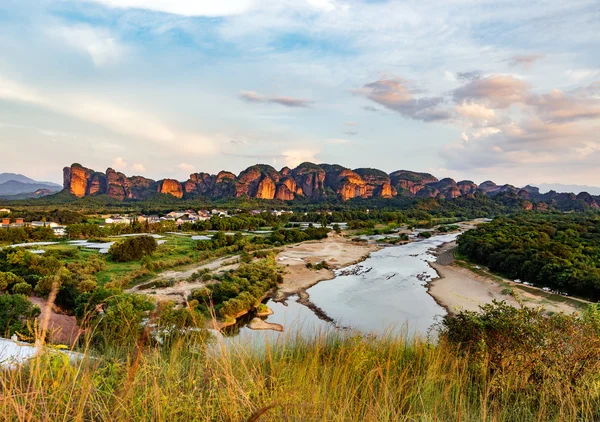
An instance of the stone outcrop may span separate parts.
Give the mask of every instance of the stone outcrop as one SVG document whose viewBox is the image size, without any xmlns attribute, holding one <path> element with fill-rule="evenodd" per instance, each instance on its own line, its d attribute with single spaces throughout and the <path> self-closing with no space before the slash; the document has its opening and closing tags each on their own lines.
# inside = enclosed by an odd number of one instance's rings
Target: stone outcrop
<svg viewBox="0 0 600 422">
<path fill-rule="evenodd" d="M 580 192 L 576 197 L 577 201 L 582 201 L 588 205 L 589 206 L 595 209 L 599 209 L 600 207 L 596 201 L 589 193 L 585 192 Z"/>
<path fill-rule="evenodd" d="M 78 197 L 83 197 L 89 194 L 88 189 L 88 185 L 90 182 L 91 177 L 94 171 L 86 168 L 77 163 L 69 167 L 65 167 L 63 170 L 63 183 L 64 189 Z"/>
<path fill-rule="evenodd" d="M 428 184 L 437 182 L 439 179 L 428 173 L 421 173 L 404 170 L 401 170 L 390 173 L 390 180 L 393 187 L 399 192 L 405 192 L 409 195 L 415 195 Z"/>
<path fill-rule="evenodd" d="M 165 179 L 159 182 L 157 192 L 174 196 L 177 198 L 183 198 L 183 188 L 181 183 L 176 180 L 170 179 Z"/>
<path fill-rule="evenodd" d="M 456 184 L 462 196 L 463 195 L 473 195 L 477 192 L 478 188 L 478 186 L 473 182 L 469 180 L 462 180 L 464 181 L 460 181 Z"/>
<path fill-rule="evenodd" d="M 105 195 L 118 200 L 142 200 L 158 194 L 170 195 L 176 198 L 206 197 L 212 199 L 235 197 L 244 197 L 268 200 L 291 201 L 300 197 L 315 201 L 340 199 L 344 201 L 359 198 L 392 198 L 398 195 L 439 200 L 450 200 L 462 196 L 474 197 L 483 194 L 498 196 L 504 203 L 519 204 L 525 209 L 545 210 L 550 206 L 567 210 L 575 201 L 595 209 L 600 209 L 600 197 L 594 197 L 584 192 L 579 194 L 548 192 L 541 195 L 538 188 L 529 185 L 519 189 L 511 185 L 498 185 L 490 180 L 478 185 L 468 180 L 456 182 L 450 178 L 439 179 L 428 173 L 399 170 L 388 174 L 380 170 L 369 168 L 350 169 L 336 164 L 317 164 L 305 162 L 293 169 L 285 167 L 278 171 L 270 165 L 258 164 L 245 169 L 237 176 L 229 171 L 222 171 L 217 174 L 193 173 L 185 183 L 172 179 L 156 181 L 139 176 L 129 177 L 110 168 L 103 174 L 76 164 L 63 169 L 64 191 L 79 197 Z"/>
<path fill-rule="evenodd" d="M 291 173 L 298 186 L 302 189 L 303 194 L 308 197 L 316 198 L 323 195 L 325 188 L 325 180 L 326 174 L 325 170 L 316 164 L 305 162 L 296 167 Z"/>
</svg>

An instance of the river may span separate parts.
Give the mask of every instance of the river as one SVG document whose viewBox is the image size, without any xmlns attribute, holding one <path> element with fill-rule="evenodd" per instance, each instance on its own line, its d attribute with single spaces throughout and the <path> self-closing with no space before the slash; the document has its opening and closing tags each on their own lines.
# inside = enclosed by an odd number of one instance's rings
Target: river
<svg viewBox="0 0 600 422">
<path fill-rule="evenodd" d="M 455 240 L 459 233 L 434 236 L 404 245 L 386 247 L 371 254 L 369 258 L 358 264 L 338 270 L 335 278 L 321 282 L 307 290 L 310 300 L 319 310 L 320 317 L 308 307 L 298 302 L 298 297 L 294 296 L 290 297 L 285 304 L 270 300 L 266 303 L 275 313 L 266 318 L 266 322 L 283 324 L 285 333 L 270 331 L 254 331 L 242 325 L 235 328 L 231 334 L 237 340 L 276 339 L 282 336 L 299 333 L 305 336 L 310 336 L 323 330 L 350 329 L 378 335 L 392 331 L 427 336 L 431 326 L 442 318 L 447 313 L 427 292 L 426 283 L 438 275 L 428 263 L 436 259 L 432 252 L 442 244 Z"/>
</svg>

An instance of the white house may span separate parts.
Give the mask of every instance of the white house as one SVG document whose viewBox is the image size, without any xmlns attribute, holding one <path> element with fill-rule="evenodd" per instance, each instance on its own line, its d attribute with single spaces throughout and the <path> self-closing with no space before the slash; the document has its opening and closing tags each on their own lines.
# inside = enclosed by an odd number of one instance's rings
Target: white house
<svg viewBox="0 0 600 422">
<path fill-rule="evenodd" d="M 66 234 L 66 226 L 61 226 L 55 225 L 57 226 L 52 227 L 55 236 L 60 237 L 64 237 Z"/>
<path fill-rule="evenodd" d="M 132 218 L 127 217 L 113 216 L 115 217 L 110 217 L 105 219 L 105 224 L 129 224 L 133 222 L 135 220 Z"/>
<path fill-rule="evenodd" d="M 7 214 L 11 213 L 11 210 L 9 209 L 3 208 L 1 209 L 0 210 L 0 214 Z"/>
</svg>

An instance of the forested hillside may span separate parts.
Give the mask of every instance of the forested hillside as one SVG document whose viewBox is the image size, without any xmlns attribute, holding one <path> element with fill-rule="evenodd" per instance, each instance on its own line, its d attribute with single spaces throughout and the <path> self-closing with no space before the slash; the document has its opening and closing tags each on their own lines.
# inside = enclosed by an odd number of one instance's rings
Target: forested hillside
<svg viewBox="0 0 600 422">
<path fill-rule="evenodd" d="M 499 218 L 490 223 L 461 235 L 458 242 L 458 252 L 478 263 L 513 279 L 519 278 L 540 286 L 546 286 L 560 291 L 578 295 L 595 301 L 600 300 L 600 218 L 596 215 L 568 214 L 527 214 L 509 218 Z"/>
</svg>

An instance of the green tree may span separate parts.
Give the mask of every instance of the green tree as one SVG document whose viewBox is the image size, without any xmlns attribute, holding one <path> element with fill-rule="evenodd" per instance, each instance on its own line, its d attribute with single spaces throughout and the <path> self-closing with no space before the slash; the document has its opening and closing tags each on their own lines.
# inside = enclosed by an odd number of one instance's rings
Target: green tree
<svg viewBox="0 0 600 422">
<path fill-rule="evenodd" d="M 17 332 L 23 334 L 30 334 L 26 326 L 30 323 L 40 314 L 40 309 L 32 304 L 26 296 L 19 294 L 11 295 L 0 295 L 0 334 L 4 336 L 9 337 Z"/>
<path fill-rule="evenodd" d="M 120 262 L 124 262 L 136 260 L 139 260 L 146 256 L 151 256 L 156 250 L 158 245 L 155 239 L 150 236 L 139 236 L 127 238 L 126 240 L 116 243 L 109 248 L 109 253 L 114 261 Z"/>
</svg>

